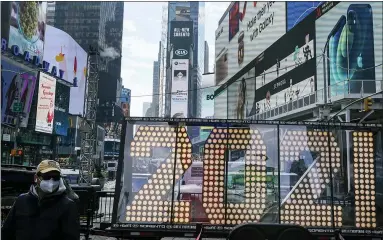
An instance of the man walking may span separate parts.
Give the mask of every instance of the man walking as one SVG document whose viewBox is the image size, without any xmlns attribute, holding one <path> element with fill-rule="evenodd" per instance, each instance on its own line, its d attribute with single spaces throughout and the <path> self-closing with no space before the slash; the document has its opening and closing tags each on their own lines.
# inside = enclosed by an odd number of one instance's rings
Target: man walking
<svg viewBox="0 0 383 240">
<path fill-rule="evenodd" d="M 4 223 L 2 229 L 2 239 L 12 240 L 80 240 L 80 229 L 79 216 L 75 202 L 69 199 L 66 194 L 66 188 L 61 177 L 61 170 L 59 165 L 56 161 L 50 160 L 44 160 L 39 164 L 34 178 L 35 184 L 32 185 L 29 192 L 21 195 L 17 198 Z"/>
</svg>

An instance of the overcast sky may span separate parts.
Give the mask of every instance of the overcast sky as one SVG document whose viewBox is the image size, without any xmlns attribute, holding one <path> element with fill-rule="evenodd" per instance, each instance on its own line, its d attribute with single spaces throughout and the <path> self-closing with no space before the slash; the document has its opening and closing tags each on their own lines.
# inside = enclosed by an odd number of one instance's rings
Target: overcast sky
<svg viewBox="0 0 383 240">
<path fill-rule="evenodd" d="M 143 102 L 151 102 L 153 69 L 153 61 L 157 60 L 157 57 L 161 35 L 162 7 L 168 2 L 125 2 L 124 9 L 124 22 L 122 60 L 122 66 L 121 75 L 124 87 L 131 89 L 132 98 L 131 101 L 131 116 L 142 117 L 142 108 Z M 210 72 L 213 68 L 214 50 L 214 40 L 215 32 L 219 20 L 231 2 L 205 2 L 205 39 L 209 45 L 209 58 Z M 148 95 L 141 97 L 134 96 Z"/>
</svg>

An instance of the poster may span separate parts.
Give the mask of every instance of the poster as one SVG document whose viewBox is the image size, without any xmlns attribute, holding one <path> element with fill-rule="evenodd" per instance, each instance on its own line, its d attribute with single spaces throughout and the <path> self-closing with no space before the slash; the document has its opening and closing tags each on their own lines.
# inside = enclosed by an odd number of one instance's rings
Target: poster
<svg viewBox="0 0 383 240">
<path fill-rule="evenodd" d="M 56 79 L 44 73 L 40 72 L 39 79 L 39 86 L 37 106 L 35 131 L 47 133 L 51 134 L 53 129 L 55 106 Z"/>
</svg>

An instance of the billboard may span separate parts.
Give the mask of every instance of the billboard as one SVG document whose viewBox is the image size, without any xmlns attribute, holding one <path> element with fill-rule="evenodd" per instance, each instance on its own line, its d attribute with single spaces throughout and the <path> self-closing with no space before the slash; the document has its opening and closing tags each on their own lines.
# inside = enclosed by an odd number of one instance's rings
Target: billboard
<svg viewBox="0 0 383 240">
<path fill-rule="evenodd" d="M 202 75 L 202 78 L 201 87 L 199 91 L 201 91 L 201 118 L 213 118 L 214 116 L 214 92 L 216 88 L 215 86 L 214 79 L 214 74 L 211 74 L 207 75 Z"/>
<path fill-rule="evenodd" d="M 29 118 L 29 114 L 31 109 L 32 100 L 34 95 L 37 77 L 36 76 L 36 72 L 24 67 L 20 64 L 13 64 L 1 57 L 1 122 L 4 124 L 15 125 L 16 121 L 17 113 L 13 112 L 13 107 L 16 102 L 21 102 L 22 106 L 22 110 L 20 114 L 19 112 L 20 127 L 27 127 Z M 20 95 L 20 101 L 18 99 Z"/>
<path fill-rule="evenodd" d="M 70 87 L 67 86 L 58 82 L 56 84 L 55 102 L 54 123 L 54 131 L 53 131 L 56 135 L 67 136 L 67 132 L 69 125 L 68 114 L 70 95 Z"/>
<path fill-rule="evenodd" d="M 281 37 L 254 59 L 254 67 L 250 69 L 244 74 L 219 87 L 219 91 L 227 91 L 227 103 L 222 106 L 215 105 L 215 112 L 226 110 L 228 119 L 242 119 L 252 117 L 257 114 L 288 104 L 304 97 L 312 97 L 316 90 L 316 73 L 315 46 L 315 11 L 301 21 L 295 27 Z"/>
<path fill-rule="evenodd" d="M 189 73 L 188 75 L 189 69 L 189 59 L 183 59 L 181 60 L 172 60 L 172 76 L 171 74 L 172 79 L 171 102 L 171 116 L 175 118 L 187 118 L 188 114 L 188 85 Z"/>
<path fill-rule="evenodd" d="M 45 37 L 46 23 L 46 16 L 47 2 L 35 1 L 14 1 L 11 5 L 10 27 L 8 45 L 10 49 L 14 45 L 19 46 L 21 54 L 26 51 L 30 52 L 30 57 L 35 56 L 39 56 L 41 60 L 43 57 Z"/>
<path fill-rule="evenodd" d="M 216 84 L 221 84 L 232 78 L 236 73 L 246 66 L 256 57 L 272 44 L 275 40 L 280 38 L 286 31 L 286 6 L 285 2 L 235 2 L 218 27 L 215 33 L 215 46 L 216 80 Z"/>
<path fill-rule="evenodd" d="M 189 59 L 190 55 L 191 45 L 193 41 L 193 22 L 191 21 L 171 21 L 170 26 L 170 42 L 173 46 L 173 59 Z"/>
<path fill-rule="evenodd" d="M 39 87 L 37 105 L 36 118 L 36 122 L 35 131 L 47 133 L 51 134 L 53 129 L 54 118 L 55 106 L 56 80 L 56 79 L 40 71 L 39 76 Z"/>
<path fill-rule="evenodd" d="M 45 49 L 44 56 L 43 60 L 50 63 L 51 67 L 56 66 L 57 70 L 63 70 L 63 75 L 62 79 L 74 85 L 76 88 L 83 74 L 83 68 L 85 67 L 87 55 L 84 51 L 70 35 L 63 31 L 50 25 L 46 25 L 46 30 L 44 47 Z"/>
<path fill-rule="evenodd" d="M 247 117 L 273 109 L 292 102 L 315 93 L 316 89 L 316 80 L 315 27 L 315 12 L 313 12 L 282 37 L 272 44 L 262 55 L 257 57 L 255 71 L 255 81 L 247 81 L 250 84 L 255 82 L 255 92 L 248 95 L 247 106 Z"/>
<path fill-rule="evenodd" d="M 346 233 L 375 234 L 381 236 L 383 223 L 382 200 L 383 183 L 379 181 L 382 175 L 381 141 L 382 137 L 382 124 L 367 125 L 348 123 L 289 122 L 277 121 L 227 120 L 189 119 L 175 120 L 171 126 L 168 119 L 128 118 L 126 122 L 126 130 L 123 135 L 125 142 L 119 164 L 115 190 L 117 203 L 113 211 L 112 228 L 119 228 L 127 231 L 148 232 L 159 231 L 174 235 L 174 230 L 195 232 L 196 225 L 201 224 L 205 235 L 214 232 L 230 231 L 236 226 L 245 222 L 298 224 L 314 232 L 327 233 L 336 230 L 342 230 L 342 235 Z M 197 148 L 201 143 L 193 143 L 188 131 L 191 126 L 207 130 L 207 139 L 202 141 L 203 149 Z M 136 180 L 141 177 L 143 183 L 137 186 Z"/>
<path fill-rule="evenodd" d="M 315 23 L 316 33 L 316 53 L 324 53 L 326 57 L 324 63 L 317 57 L 317 75 L 318 83 L 323 88 L 329 86 L 328 96 L 329 100 L 333 100 L 338 96 L 344 97 L 345 94 L 352 94 L 369 93 L 374 93 L 381 89 L 382 71 L 382 57 L 383 47 L 382 33 L 383 11 L 382 2 L 325 2 L 317 9 L 317 19 Z"/>
<path fill-rule="evenodd" d="M 300 1 L 289 1 L 287 2 L 286 3 L 286 9 L 287 13 L 286 14 L 287 18 L 286 29 L 288 31 L 291 29 L 306 17 L 312 12 L 316 10 L 316 8 L 323 2 L 317 1 L 308 2 Z"/>
<path fill-rule="evenodd" d="M 122 88 L 121 93 L 121 106 L 123 113 L 124 117 L 128 117 L 130 116 L 130 112 L 131 94 L 131 90 L 126 88 Z"/>
</svg>

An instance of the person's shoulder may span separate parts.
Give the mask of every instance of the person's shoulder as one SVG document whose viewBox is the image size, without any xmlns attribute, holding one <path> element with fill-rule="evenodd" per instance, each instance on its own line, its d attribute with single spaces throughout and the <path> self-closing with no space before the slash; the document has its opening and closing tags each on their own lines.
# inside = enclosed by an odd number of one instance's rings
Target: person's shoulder
<svg viewBox="0 0 383 240">
<path fill-rule="evenodd" d="M 61 200 L 62 204 L 67 205 L 75 205 L 76 203 L 65 194 L 64 193 Z"/>
</svg>

